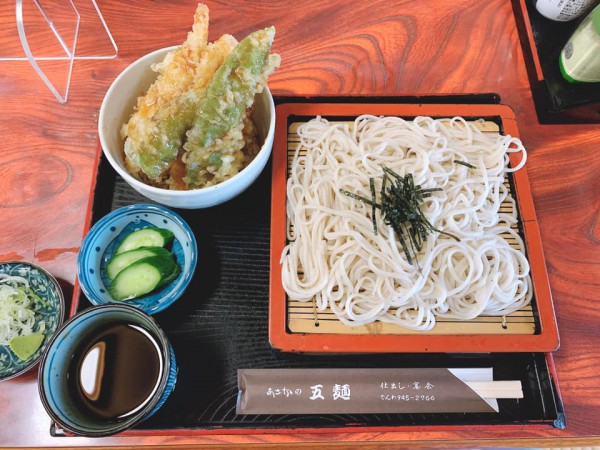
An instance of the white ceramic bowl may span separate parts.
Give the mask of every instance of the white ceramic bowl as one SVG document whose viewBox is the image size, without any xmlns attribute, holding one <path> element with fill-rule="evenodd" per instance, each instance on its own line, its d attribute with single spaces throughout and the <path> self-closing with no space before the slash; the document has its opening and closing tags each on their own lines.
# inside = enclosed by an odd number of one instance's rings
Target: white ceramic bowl
<svg viewBox="0 0 600 450">
<path fill-rule="evenodd" d="M 235 176 L 217 185 L 199 189 L 184 191 L 178 191 L 159 188 L 148 185 L 131 176 L 125 168 L 123 152 L 123 140 L 120 135 L 121 126 L 128 121 L 137 102 L 137 98 L 145 93 L 158 74 L 151 69 L 151 65 L 162 60 L 168 52 L 178 48 L 174 46 L 161 49 L 146 55 L 129 65 L 114 81 L 107 92 L 100 109 L 98 130 L 103 153 L 112 166 L 126 182 L 142 195 L 157 202 L 171 207 L 193 209 L 210 207 L 227 201 L 241 193 L 253 183 L 263 170 L 269 158 L 273 144 L 275 120 L 275 112 L 273 98 L 268 88 L 256 96 L 254 117 L 262 147 L 252 162 Z"/>
</svg>

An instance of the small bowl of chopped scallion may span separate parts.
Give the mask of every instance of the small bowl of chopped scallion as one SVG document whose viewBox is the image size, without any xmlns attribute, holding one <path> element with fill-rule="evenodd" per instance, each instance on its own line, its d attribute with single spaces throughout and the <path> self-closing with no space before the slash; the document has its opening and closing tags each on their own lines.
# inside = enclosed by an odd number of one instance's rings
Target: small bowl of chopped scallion
<svg viewBox="0 0 600 450">
<path fill-rule="evenodd" d="M 26 372 L 39 361 L 51 337 L 56 333 L 62 322 L 64 314 L 64 297 L 59 284 L 52 275 L 40 267 L 30 263 L 19 261 L 0 262 L 0 381 L 13 378 Z"/>
</svg>

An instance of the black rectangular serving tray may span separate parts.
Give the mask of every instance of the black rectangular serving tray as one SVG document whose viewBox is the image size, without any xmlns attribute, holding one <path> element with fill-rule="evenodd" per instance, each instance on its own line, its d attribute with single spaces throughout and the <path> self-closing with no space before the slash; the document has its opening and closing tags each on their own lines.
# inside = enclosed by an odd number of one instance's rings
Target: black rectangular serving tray
<svg viewBox="0 0 600 450">
<path fill-rule="evenodd" d="M 564 428 L 565 420 L 562 406 L 552 374 L 551 359 L 542 353 L 464 354 L 403 354 L 327 355 L 285 354 L 271 348 L 268 338 L 271 168 L 269 163 L 261 176 L 245 193 L 223 205 L 201 210 L 175 209 L 193 229 L 198 243 L 198 264 L 195 275 L 185 294 L 169 308 L 153 316 L 173 345 L 179 369 L 176 388 L 160 410 L 128 433 L 159 434 L 167 432 L 185 434 L 209 430 L 246 430 L 249 434 L 267 430 L 330 429 L 388 427 L 441 426 L 536 425 Z M 313 368 L 492 367 L 497 380 L 521 380 L 525 398 L 518 400 L 499 400 L 500 413 L 304 415 L 236 415 L 237 385 L 237 370 L 243 368 Z M 101 155 L 92 207 L 92 224 L 115 208 L 135 203 L 153 203 L 137 193 L 116 174 L 106 159 Z M 385 98 L 381 101 L 413 103 L 435 102 L 498 103 L 500 98 L 494 94 L 478 96 Z M 89 301 L 79 291 L 79 310 L 89 307 Z M 323 101 L 361 101 L 361 98 L 343 98 L 326 97 Z M 371 103 L 377 100 L 370 96 L 363 101 Z M 291 100 L 315 102 L 315 98 Z"/>
</svg>

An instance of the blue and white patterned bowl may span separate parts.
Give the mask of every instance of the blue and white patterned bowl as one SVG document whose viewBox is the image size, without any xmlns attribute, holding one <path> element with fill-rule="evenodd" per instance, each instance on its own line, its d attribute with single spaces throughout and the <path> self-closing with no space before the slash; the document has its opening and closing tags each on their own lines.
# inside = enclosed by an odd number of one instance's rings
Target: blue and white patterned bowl
<svg viewBox="0 0 600 450">
<path fill-rule="evenodd" d="M 175 388 L 178 370 L 173 349 L 164 333 L 152 318 L 138 309 L 128 305 L 116 305 L 108 304 L 89 308 L 68 320 L 50 342 L 47 350 L 40 364 L 38 375 L 39 394 L 44 407 L 52 419 L 62 428 L 75 434 L 90 437 L 108 436 L 123 431 L 148 418 L 162 406 Z M 124 323 L 140 326 L 150 334 L 157 344 L 161 359 L 161 369 L 157 387 L 152 396 L 139 410 L 123 419 L 103 419 L 86 411 L 76 397 L 68 376 L 73 355 L 82 350 L 80 346 L 82 342 L 88 342 L 90 337 L 109 326 Z"/>
<path fill-rule="evenodd" d="M 165 309 L 181 296 L 193 277 L 197 262 L 197 245 L 195 237 L 189 225 L 177 214 L 163 206 L 147 204 L 138 204 L 120 208 L 110 213 L 97 222 L 85 237 L 79 252 L 77 264 L 78 268 L 78 279 L 82 290 L 91 303 L 98 305 L 109 303 L 128 304 L 136 307 L 149 314 L 155 314 Z M 147 227 L 166 228 L 174 233 L 174 240 L 170 249 L 181 269 L 179 276 L 173 281 L 159 290 L 135 299 L 124 301 L 113 300 L 108 292 L 109 280 L 106 273 L 106 266 L 118 246 L 129 233 Z"/>
<path fill-rule="evenodd" d="M 30 263 L 17 261 L 0 262 L 0 273 L 22 277 L 28 280 L 31 288 L 44 301 L 43 305 L 37 305 L 35 312 L 35 320 L 34 331 L 38 326 L 41 320 L 45 322 L 44 339 L 40 347 L 31 357 L 24 361 L 19 359 L 12 351 L 8 345 L 0 345 L 0 381 L 16 377 L 27 371 L 40 360 L 51 338 L 57 331 L 63 320 L 65 306 L 63 294 L 59 284 L 52 275 L 40 267 Z"/>
</svg>

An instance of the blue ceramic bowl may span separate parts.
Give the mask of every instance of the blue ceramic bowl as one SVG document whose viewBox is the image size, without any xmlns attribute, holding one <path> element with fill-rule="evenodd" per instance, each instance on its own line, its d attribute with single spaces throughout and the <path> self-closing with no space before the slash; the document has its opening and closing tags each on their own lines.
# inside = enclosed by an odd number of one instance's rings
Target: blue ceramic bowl
<svg viewBox="0 0 600 450">
<path fill-rule="evenodd" d="M 138 309 L 128 305 L 103 305 L 89 308 L 68 320 L 50 342 L 47 350 L 41 362 L 38 374 L 39 393 L 44 407 L 53 420 L 62 428 L 75 434 L 90 437 L 108 436 L 125 430 L 146 419 L 156 412 L 167 399 L 175 387 L 177 375 L 177 367 L 174 352 L 164 333 L 152 318 Z M 74 389 L 68 382 L 68 375 L 73 354 L 85 350 L 80 348 L 82 342 L 89 342 L 88 338 L 109 326 L 124 323 L 139 326 L 149 333 L 157 345 L 161 362 L 158 382 L 153 394 L 138 411 L 122 419 L 102 419 L 92 414 L 76 401 Z"/>
<path fill-rule="evenodd" d="M 197 264 L 197 245 L 195 237 L 189 226 L 179 215 L 160 205 L 138 204 L 120 208 L 110 213 L 97 222 L 85 237 L 78 256 L 78 279 L 83 292 L 93 305 L 112 303 L 121 304 L 125 303 L 136 307 L 149 314 L 155 314 L 165 309 L 182 295 L 192 278 Z M 170 249 L 181 269 L 180 275 L 173 281 L 162 288 L 139 298 L 125 301 L 114 300 L 108 293 L 109 280 L 106 273 L 106 266 L 122 241 L 129 233 L 147 227 L 165 228 L 173 232 L 175 237 Z"/>
<path fill-rule="evenodd" d="M 34 332 L 42 320 L 46 324 L 43 333 L 45 337 L 40 347 L 31 357 L 24 361 L 18 358 L 12 351 L 8 345 L 0 345 L 0 381 L 16 377 L 27 371 L 39 361 L 48 344 L 50 339 L 57 331 L 62 322 L 65 308 L 63 294 L 59 284 L 53 276 L 43 269 L 31 263 L 16 261 L 12 262 L 0 262 L 0 274 L 23 277 L 28 281 L 31 289 L 41 298 L 42 302 L 35 302 L 35 317 Z"/>
</svg>

